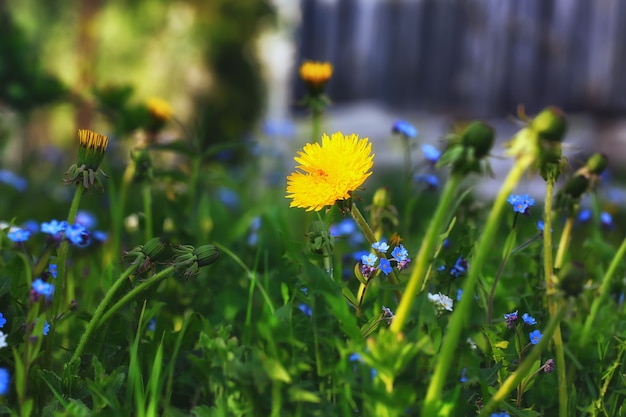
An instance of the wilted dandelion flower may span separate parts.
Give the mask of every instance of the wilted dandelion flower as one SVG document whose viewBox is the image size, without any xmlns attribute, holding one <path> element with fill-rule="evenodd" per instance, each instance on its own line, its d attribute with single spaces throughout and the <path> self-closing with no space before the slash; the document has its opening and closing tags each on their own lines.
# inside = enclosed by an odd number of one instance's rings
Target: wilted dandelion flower
<svg viewBox="0 0 626 417">
<path fill-rule="evenodd" d="M 104 136 L 92 131 L 83 129 L 78 129 L 79 141 L 79 147 L 77 163 L 71 166 L 65 175 L 68 176 L 64 183 L 71 184 L 82 185 L 85 189 L 96 188 L 103 188 L 99 176 L 101 174 L 106 176 L 99 167 L 103 160 L 108 144 L 108 137 Z"/>
<path fill-rule="evenodd" d="M 359 139 L 358 135 L 354 134 L 344 136 L 340 131 L 330 137 L 324 133 L 321 145 L 317 143 L 305 145 L 294 159 L 300 164 L 292 174 L 287 177 L 287 193 L 286 198 L 293 199 L 289 207 L 297 207 L 318 211 L 325 207 L 334 205 L 336 201 L 349 199 L 353 191 L 357 190 L 370 175 L 374 156 L 371 152 L 371 144 L 367 138 Z"/>
</svg>

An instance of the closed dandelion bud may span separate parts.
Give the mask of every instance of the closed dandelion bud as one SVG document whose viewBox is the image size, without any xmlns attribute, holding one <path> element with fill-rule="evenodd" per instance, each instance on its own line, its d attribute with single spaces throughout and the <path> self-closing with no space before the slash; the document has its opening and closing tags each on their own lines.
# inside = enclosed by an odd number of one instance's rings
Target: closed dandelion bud
<svg viewBox="0 0 626 417">
<path fill-rule="evenodd" d="M 166 243 L 161 240 L 161 238 L 155 237 L 146 242 L 143 246 L 143 253 L 148 257 L 152 259 L 156 259 L 162 254 L 166 247 Z"/>
<path fill-rule="evenodd" d="M 194 254 L 197 259 L 197 263 L 199 267 L 207 266 L 216 262 L 220 255 L 219 251 L 215 246 L 211 244 L 207 244 L 199 247 L 195 249 Z"/>
<path fill-rule="evenodd" d="M 550 142 L 562 142 L 567 126 L 564 114 L 561 109 L 552 106 L 545 109 L 536 116 L 531 122 L 532 129 L 543 139 Z"/>
<path fill-rule="evenodd" d="M 597 175 L 601 175 L 604 171 L 608 165 L 608 159 L 605 154 L 599 153 L 594 153 L 588 160 L 585 166 L 591 174 Z"/>
<path fill-rule="evenodd" d="M 334 243 L 334 238 L 330 235 L 327 227 L 325 223 L 321 221 L 314 221 L 310 227 L 310 232 L 307 234 L 308 240 L 307 246 L 310 251 L 317 254 L 328 254 L 329 251 L 331 251 Z"/>
<path fill-rule="evenodd" d="M 474 151 L 474 157 L 477 159 L 481 159 L 489 153 L 495 141 L 495 133 L 492 127 L 480 121 L 475 121 L 468 125 L 461 135 L 461 142 L 464 147 L 471 147 Z"/>
<path fill-rule="evenodd" d="M 587 190 L 591 181 L 584 175 L 577 175 L 568 180 L 561 192 L 569 196 L 574 199 L 579 199 Z"/>
<path fill-rule="evenodd" d="M 382 188 L 377 189 L 373 197 L 373 205 L 377 208 L 387 208 L 391 202 L 389 190 L 385 187 L 380 187 Z"/>
</svg>

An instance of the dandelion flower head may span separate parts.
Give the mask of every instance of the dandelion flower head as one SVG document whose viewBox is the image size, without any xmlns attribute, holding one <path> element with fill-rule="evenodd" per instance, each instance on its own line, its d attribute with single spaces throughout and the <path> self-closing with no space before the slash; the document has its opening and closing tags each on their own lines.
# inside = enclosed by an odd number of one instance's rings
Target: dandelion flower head
<svg viewBox="0 0 626 417">
<path fill-rule="evenodd" d="M 305 61 L 300 67 L 300 75 L 303 81 L 313 86 L 321 86 L 325 84 L 331 77 L 333 72 L 333 66 L 328 62 L 309 61 Z"/>
<path fill-rule="evenodd" d="M 173 109 L 169 102 L 163 99 L 156 97 L 152 97 L 147 100 L 146 105 L 151 115 L 160 120 L 166 121 L 172 118 L 173 114 Z"/>
<path fill-rule="evenodd" d="M 324 134 L 321 143 L 306 144 L 294 159 L 299 164 L 294 172 L 287 177 L 287 193 L 286 198 L 292 199 L 290 207 L 304 208 L 308 211 L 314 210 L 318 211 L 327 206 L 332 206 L 336 201 L 349 199 L 353 191 L 357 190 L 370 175 L 374 156 L 371 152 L 371 144 L 367 138 L 360 138 L 355 134 L 344 136 L 340 131 L 329 136 Z"/>
</svg>

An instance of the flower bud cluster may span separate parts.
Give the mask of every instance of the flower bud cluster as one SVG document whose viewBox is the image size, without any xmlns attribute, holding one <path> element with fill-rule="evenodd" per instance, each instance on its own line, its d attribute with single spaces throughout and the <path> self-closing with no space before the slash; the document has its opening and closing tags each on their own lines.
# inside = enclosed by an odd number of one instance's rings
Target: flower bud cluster
<svg viewBox="0 0 626 417">
<path fill-rule="evenodd" d="M 575 173 L 573 177 L 569 179 L 561 190 L 557 193 L 556 200 L 557 209 L 565 210 L 570 215 L 574 215 L 577 210 L 577 207 L 583 195 L 594 188 L 608 164 L 608 158 L 603 154 L 599 153 L 595 153 L 587 160 L 586 164 Z"/>
</svg>

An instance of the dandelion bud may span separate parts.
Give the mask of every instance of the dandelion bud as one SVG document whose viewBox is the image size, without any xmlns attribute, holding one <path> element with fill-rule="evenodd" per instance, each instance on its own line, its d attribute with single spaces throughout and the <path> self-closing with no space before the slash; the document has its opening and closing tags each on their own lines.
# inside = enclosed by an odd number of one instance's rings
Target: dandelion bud
<svg viewBox="0 0 626 417">
<path fill-rule="evenodd" d="M 220 254 L 218 249 L 212 244 L 208 244 L 199 247 L 194 250 L 194 254 L 196 257 L 198 266 L 201 267 L 209 265 L 214 263 L 218 259 Z"/>
<path fill-rule="evenodd" d="M 586 192 L 589 186 L 590 181 L 586 176 L 582 175 L 576 175 L 567 182 L 561 192 L 570 196 L 571 198 L 578 199 Z"/>
<path fill-rule="evenodd" d="M 390 196 L 389 190 L 385 187 L 380 187 L 382 188 L 377 189 L 373 197 L 373 204 L 375 207 L 383 209 L 388 207 L 391 201 Z"/>
<path fill-rule="evenodd" d="M 104 136 L 89 130 L 79 129 L 78 133 L 79 137 L 79 147 L 77 163 L 71 166 L 65 174 L 68 178 L 63 181 L 68 185 L 74 183 L 77 185 L 82 184 L 85 189 L 98 188 L 103 189 L 99 174 L 106 176 L 103 171 L 99 169 L 101 163 L 108 145 L 108 138 Z"/>
<path fill-rule="evenodd" d="M 328 62 L 305 61 L 301 66 L 299 71 L 302 79 L 305 83 L 309 92 L 313 96 L 320 95 L 324 90 L 326 84 L 331 77 L 333 72 L 333 66 Z"/>
<path fill-rule="evenodd" d="M 604 171 L 608 165 L 608 160 L 607 156 L 601 153 L 595 153 L 587 160 L 586 167 L 591 174 L 597 175 L 601 175 Z"/>
<path fill-rule="evenodd" d="M 161 238 L 155 237 L 146 242 L 142 250 L 143 254 L 151 259 L 156 259 L 162 254 L 166 247 L 166 245 Z"/>
<path fill-rule="evenodd" d="M 531 122 L 531 127 L 539 136 L 541 138 L 549 142 L 562 142 L 567 127 L 565 117 L 561 109 L 552 106 L 545 109 L 536 116 Z"/>
<path fill-rule="evenodd" d="M 474 149 L 474 157 L 480 159 L 486 156 L 490 152 L 495 140 L 495 133 L 492 127 L 480 121 L 475 121 L 466 127 L 461 136 L 461 142 L 464 147 L 470 147 Z"/>
</svg>

